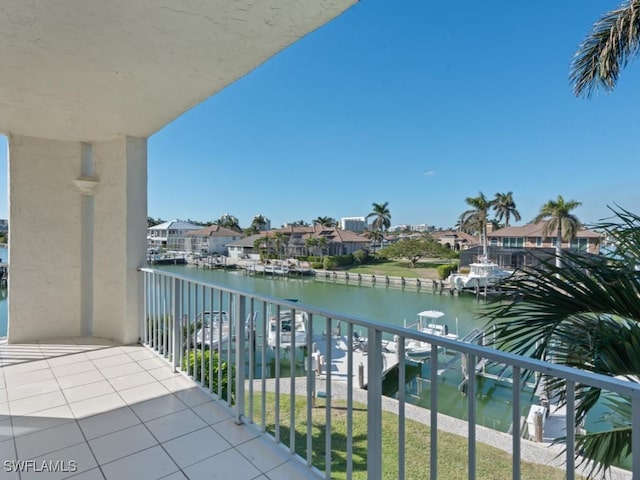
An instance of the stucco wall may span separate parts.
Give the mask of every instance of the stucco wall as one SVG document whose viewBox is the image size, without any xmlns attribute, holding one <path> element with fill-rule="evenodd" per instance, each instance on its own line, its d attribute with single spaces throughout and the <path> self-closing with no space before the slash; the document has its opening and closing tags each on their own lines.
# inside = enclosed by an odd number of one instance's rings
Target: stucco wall
<svg viewBox="0 0 640 480">
<path fill-rule="evenodd" d="M 9 321 L 8 338 L 11 343 L 63 336 L 76 336 L 80 334 L 80 320 L 81 300 L 80 296 L 81 260 L 79 253 L 81 249 L 81 196 L 73 183 L 80 171 L 82 147 L 80 143 L 56 141 L 10 135 L 9 140 L 9 213 L 11 224 L 9 290 Z"/>
<path fill-rule="evenodd" d="M 95 193 L 94 290 L 94 313 L 93 335 L 129 343 L 137 341 L 139 334 L 139 323 L 142 318 L 142 301 L 141 276 L 136 269 L 145 265 L 146 252 L 147 144 L 145 139 L 127 137 L 111 142 L 101 142 L 94 145 L 95 174 L 99 180 Z"/>
<path fill-rule="evenodd" d="M 128 343 L 137 341 L 142 313 L 141 276 L 136 269 L 144 265 L 146 249 L 146 139 L 123 137 L 115 141 L 95 143 L 89 148 L 78 142 L 65 142 L 10 135 L 9 140 L 9 209 L 12 228 L 10 241 L 9 306 L 8 341 L 13 343 L 64 337 L 91 335 Z M 88 169 L 96 182 L 95 189 L 83 192 L 75 183 Z"/>
</svg>

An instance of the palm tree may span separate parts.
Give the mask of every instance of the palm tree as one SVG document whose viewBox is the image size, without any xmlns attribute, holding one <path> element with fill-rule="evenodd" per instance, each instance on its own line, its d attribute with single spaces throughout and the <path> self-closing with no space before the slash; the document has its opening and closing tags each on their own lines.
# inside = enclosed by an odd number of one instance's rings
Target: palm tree
<svg viewBox="0 0 640 480">
<path fill-rule="evenodd" d="M 593 25 L 591 30 L 579 47 L 570 68 L 570 79 L 574 92 L 578 96 L 582 95 L 589 97 L 598 88 L 602 88 L 608 92 L 613 90 L 619 77 L 622 68 L 626 66 L 629 59 L 636 56 L 640 53 L 640 19 L 637 14 L 640 9 L 640 0 L 627 0 L 619 8 L 606 13 Z"/>
<path fill-rule="evenodd" d="M 336 220 L 331 217 L 324 216 L 324 217 L 320 216 L 313 220 L 313 224 L 318 224 L 324 227 L 332 227 L 336 225 Z"/>
<path fill-rule="evenodd" d="M 506 193 L 496 193 L 493 203 L 493 209 L 495 212 L 497 222 L 502 222 L 503 218 L 505 222 L 505 227 L 509 227 L 509 222 L 512 216 L 516 222 L 521 220 L 521 216 L 517 209 L 514 201 L 512 192 L 510 191 Z"/>
<path fill-rule="evenodd" d="M 556 243 L 555 247 L 556 257 L 556 267 L 562 267 L 562 243 L 563 239 L 570 243 L 575 237 L 582 226 L 578 218 L 570 212 L 581 205 L 581 203 L 573 200 L 566 201 L 559 195 L 556 201 L 550 200 L 542 206 L 538 215 L 534 218 L 533 222 L 537 224 L 544 220 L 548 220 L 543 230 L 543 236 L 548 237 L 554 232 L 556 236 Z"/>
<path fill-rule="evenodd" d="M 636 267 L 640 262 L 640 217 L 622 209 L 615 212 L 616 220 L 598 225 L 614 242 L 615 250 L 609 259 L 585 257 L 576 252 L 567 252 L 566 257 L 571 260 L 564 266 L 545 265 L 529 270 L 526 277 L 512 277 L 500 285 L 504 294 L 490 303 L 482 315 L 495 330 L 495 346 L 506 351 L 610 376 L 624 378 L 631 382 L 640 383 L 640 303 L 638 299 L 640 280 Z M 594 477 L 626 457 L 631 451 L 631 399 L 611 395 L 597 388 L 579 384 L 575 386 L 576 410 L 575 424 L 577 429 L 597 403 L 599 411 L 605 410 L 597 432 L 576 435 L 576 455 L 581 454 L 581 461 L 591 466 L 589 477 Z M 561 405 L 566 403 L 567 386 L 562 380 L 546 379 L 546 390 L 558 395 Z M 510 296 L 517 292 L 517 300 Z"/>
<path fill-rule="evenodd" d="M 464 212 L 460 215 L 460 224 L 462 229 L 467 229 L 472 226 L 475 231 L 480 233 L 483 249 L 483 260 L 487 261 L 488 257 L 487 246 L 487 235 L 488 213 L 490 209 L 494 204 L 494 200 L 488 200 L 482 192 L 479 192 L 479 196 L 475 197 L 467 197 L 465 200 L 468 205 L 473 208 Z"/>
<path fill-rule="evenodd" d="M 305 245 L 308 251 L 310 251 L 316 248 L 318 244 L 318 238 L 316 237 L 309 237 L 305 239 Z"/>
<path fill-rule="evenodd" d="M 371 230 L 365 229 L 365 235 L 369 240 L 370 238 L 371 242 L 372 249 L 375 253 L 375 249 L 376 245 L 382 245 L 383 239 L 384 241 L 384 236 L 382 232 L 377 230 Z"/>
<path fill-rule="evenodd" d="M 378 231 L 383 232 L 389 228 L 391 224 L 391 216 L 390 212 L 388 208 L 388 202 L 384 202 L 383 204 L 374 203 L 372 204 L 373 208 L 371 213 L 366 216 L 367 221 L 370 217 L 374 217 L 372 224 L 373 229 Z"/>
<path fill-rule="evenodd" d="M 273 236 L 273 240 L 277 256 L 280 258 L 280 254 L 283 247 L 286 245 L 287 241 L 287 236 L 282 232 L 279 231 L 275 232 Z"/>
<path fill-rule="evenodd" d="M 252 220 L 251 227 L 256 231 L 262 231 L 266 228 L 267 222 L 267 218 L 260 214 L 254 216 Z"/>
</svg>

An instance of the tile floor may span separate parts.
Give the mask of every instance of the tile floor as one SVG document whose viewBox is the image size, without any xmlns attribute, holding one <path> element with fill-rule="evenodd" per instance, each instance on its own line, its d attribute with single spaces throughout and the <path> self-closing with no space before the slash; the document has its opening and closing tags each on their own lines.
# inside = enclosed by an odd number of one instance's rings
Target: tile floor
<svg viewBox="0 0 640 480">
<path fill-rule="evenodd" d="M 250 427 L 236 425 L 230 412 L 183 375 L 174 373 L 164 360 L 143 346 L 119 346 L 100 339 L 64 339 L 53 342 L 22 345 L 0 345 L 0 479 L 136 479 L 199 479 L 268 480 L 313 478 L 311 473 L 270 439 L 259 435 Z"/>
</svg>

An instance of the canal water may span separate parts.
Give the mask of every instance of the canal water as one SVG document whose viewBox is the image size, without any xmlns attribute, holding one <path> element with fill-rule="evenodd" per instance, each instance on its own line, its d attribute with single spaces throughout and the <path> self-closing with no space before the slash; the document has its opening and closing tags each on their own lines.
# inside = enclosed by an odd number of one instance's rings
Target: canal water
<svg viewBox="0 0 640 480">
<path fill-rule="evenodd" d="M 210 282 L 245 291 L 254 292 L 280 298 L 294 298 L 306 305 L 398 326 L 415 321 L 417 312 L 428 310 L 440 310 L 446 314 L 438 321 L 447 325 L 450 331 L 462 337 L 476 328 L 483 328 L 485 323 L 475 318 L 483 304 L 472 295 L 452 296 L 444 294 L 433 293 L 430 285 L 419 289 L 414 286 L 402 287 L 361 285 L 356 281 L 317 279 L 313 277 L 279 277 L 246 275 L 243 271 L 231 271 L 200 269 L 188 266 L 162 266 L 157 268 L 187 276 L 201 281 Z M 495 430 L 506 432 L 511 428 L 512 416 L 512 385 L 506 381 L 497 381 L 487 378 L 479 378 L 477 386 L 477 411 L 478 423 Z M 467 419 L 468 398 L 458 389 L 462 379 L 459 357 L 440 353 L 439 358 L 439 371 L 444 365 L 450 364 L 440 377 L 438 408 L 441 413 L 462 419 Z M 409 403 L 430 408 L 430 365 L 428 361 L 418 365 L 417 376 L 411 378 L 405 386 L 405 395 Z M 521 416 L 527 416 L 533 397 L 533 389 L 525 387 L 521 392 Z M 390 389 L 388 385 L 384 388 L 386 395 L 397 396 L 397 381 Z"/>
<path fill-rule="evenodd" d="M 446 314 L 440 320 L 461 337 L 475 328 L 482 328 L 484 324 L 474 318 L 482 304 L 471 295 L 455 296 L 433 293 L 430 288 L 373 286 L 354 283 L 347 284 L 343 281 L 321 280 L 310 277 L 275 278 L 271 277 L 249 276 L 240 271 L 205 270 L 187 266 L 163 266 L 158 268 L 167 271 L 175 272 L 193 279 L 214 283 L 250 292 L 255 292 L 279 298 L 294 298 L 307 305 L 314 306 L 330 311 L 401 326 L 405 320 L 410 323 L 414 321 L 418 312 L 425 310 L 441 310 Z M 478 423 L 500 431 L 508 431 L 511 426 L 511 384 L 481 378 L 478 384 L 477 409 Z M 440 376 L 439 412 L 458 418 L 467 419 L 467 399 L 458 388 L 463 378 L 458 361 Z M 425 362 L 418 367 L 418 375 L 410 379 L 405 388 L 407 402 L 426 407 L 430 407 L 429 363 Z M 0 289 L 0 336 L 5 336 L 7 329 L 7 290 Z M 532 398 L 531 389 L 524 389 L 521 397 L 522 415 L 527 415 Z M 397 388 L 384 388 L 389 396 L 397 396 Z M 7 259 L 6 249 L 0 248 L 0 258 Z M 449 361 L 444 354 L 441 362 Z"/>
</svg>

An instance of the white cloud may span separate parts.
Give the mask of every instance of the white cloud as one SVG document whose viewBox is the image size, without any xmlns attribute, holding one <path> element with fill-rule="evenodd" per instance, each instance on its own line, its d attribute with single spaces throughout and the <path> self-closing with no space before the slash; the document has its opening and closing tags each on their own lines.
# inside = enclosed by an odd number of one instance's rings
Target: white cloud
<svg viewBox="0 0 640 480">
<path fill-rule="evenodd" d="M 434 176 L 436 172 L 431 170 L 424 172 L 424 176 Z"/>
</svg>

